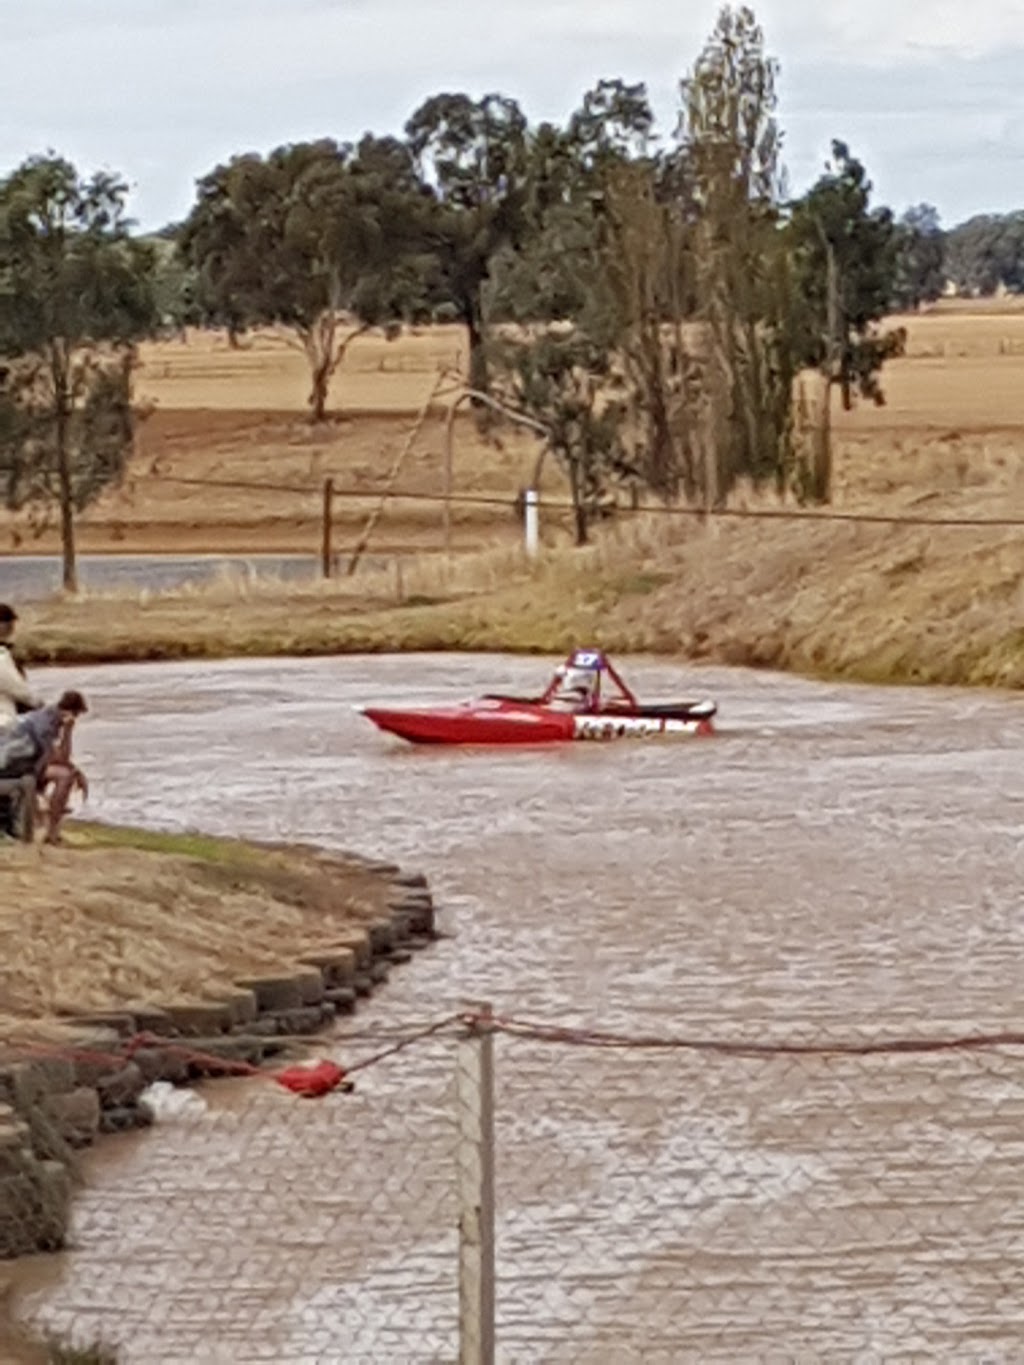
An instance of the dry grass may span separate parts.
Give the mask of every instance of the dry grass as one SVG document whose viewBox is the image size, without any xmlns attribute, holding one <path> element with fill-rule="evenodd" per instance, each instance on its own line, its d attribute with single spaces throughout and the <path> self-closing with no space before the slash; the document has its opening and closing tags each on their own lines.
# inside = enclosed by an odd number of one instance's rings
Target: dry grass
<svg viewBox="0 0 1024 1365">
<path fill-rule="evenodd" d="M 545 514 L 547 549 L 539 566 L 524 562 L 511 503 L 537 457 L 536 441 L 519 433 L 481 434 L 467 415 L 457 422 L 455 488 L 505 498 L 498 509 L 456 509 L 456 558 L 442 557 L 439 507 L 396 499 L 383 519 L 370 556 L 402 555 L 402 570 L 361 569 L 355 579 L 297 585 L 226 577 L 201 590 L 51 604 L 28 616 L 22 640 L 35 659 L 138 658 L 430 648 L 560 649 L 572 639 L 598 638 L 614 649 L 653 649 L 716 659 L 780 664 L 848 676 L 1020 682 L 1020 535 L 1015 532 L 900 529 L 795 523 L 727 523 L 709 533 L 690 521 L 653 516 L 601 536 L 593 552 L 573 552 L 565 520 Z M 464 351 L 458 329 L 439 329 L 389 344 L 369 337 L 354 344 L 338 382 L 339 419 L 311 428 L 299 413 L 305 391 L 301 362 L 278 338 L 259 338 L 243 352 L 230 352 L 222 339 L 205 337 L 148 348 L 143 387 L 157 402 L 131 482 L 89 514 L 86 542 L 96 549 L 315 549 L 318 543 L 319 481 L 329 473 L 347 488 L 377 490 L 436 372 Z M 1024 388 L 1024 310 L 999 302 L 983 311 L 954 302 L 909 320 L 908 356 L 886 371 L 887 406 L 837 416 L 836 509 L 897 515 L 1024 516 L 1024 468 L 1020 395 Z M 441 489 L 445 411 L 437 408 L 401 479 L 412 492 Z M 187 489 L 167 476 L 302 483 L 309 495 Z M 335 544 L 342 564 L 372 503 L 341 504 Z M 566 491 L 554 467 L 546 475 L 545 496 L 563 499 Z M 737 503 L 760 507 L 767 499 L 739 496 Z"/>
<path fill-rule="evenodd" d="M 206 588 L 131 601 L 115 597 L 47 608 L 28 620 L 26 634 L 39 657 L 54 660 L 236 655 L 487 649 L 550 653 L 591 641 L 620 652 L 656 652 L 737 664 L 775 666 L 860 679 L 1024 685 L 1024 556 L 1019 533 L 792 522 L 698 524 L 648 513 L 604 534 L 587 551 L 553 548 L 532 564 L 517 550 L 411 563 L 405 577 L 405 604 L 396 605 L 388 575 L 370 574 L 346 582 L 308 586 L 225 579 Z"/>
<path fill-rule="evenodd" d="M 189 331 L 186 341 L 154 342 L 142 347 L 139 398 L 167 410 L 305 412 L 310 383 L 307 362 L 285 329 L 262 331 L 245 338 L 238 349 L 231 349 L 223 332 Z M 390 343 L 377 333 L 366 334 L 351 343 L 331 389 L 331 408 L 337 413 L 410 413 L 417 412 L 429 395 L 439 371 L 461 371 L 466 363 L 465 332 L 458 326 L 441 326 L 408 331 Z"/>
<path fill-rule="evenodd" d="M 0 865 L 0 1028 L 8 1040 L 26 1028 L 37 1039 L 46 1021 L 56 1027 L 62 1013 L 75 1008 L 108 1008 L 131 1001 L 164 1002 L 209 999 L 226 992 L 238 977 L 281 968 L 308 947 L 329 942 L 380 914 L 387 898 L 387 883 L 350 860 L 309 850 L 270 850 L 222 840 L 70 825 L 68 848 L 6 846 Z"/>
</svg>

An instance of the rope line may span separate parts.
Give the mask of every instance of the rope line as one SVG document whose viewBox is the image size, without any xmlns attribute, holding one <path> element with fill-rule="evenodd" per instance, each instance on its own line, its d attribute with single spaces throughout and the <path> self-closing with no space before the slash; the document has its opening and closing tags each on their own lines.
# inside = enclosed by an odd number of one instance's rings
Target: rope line
<svg viewBox="0 0 1024 1365">
<path fill-rule="evenodd" d="M 947 517 L 920 515 L 847 512 L 816 509 L 760 509 L 738 508 L 705 509 L 697 507 L 655 505 L 637 508 L 614 506 L 613 515 L 649 515 L 682 517 L 692 519 L 794 521 L 864 525 L 967 529 L 973 528 L 1024 529 L 1024 517 Z M 289 484 L 234 480 L 198 479 L 160 475 L 159 481 L 183 486 L 294 494 L 306 496 L 322 495 L 322 484 Z M 384 492 L 390 500 L 515 509 L 518 497 L 482 494 L 454 494 L 448 499 L 442 494 L 395 488 Z M 378 500 L 382 495 L 381 490 L 352 489 L 334 486 L 332 497 L 343 500 Z M 535 505 L 541 510 L 569 515 L 574 509 L 570 502 L 541 499 Z"/>
<path fill-rule="evenodd" d="M 390 1031 L 375 1029 L 331 1036 L 307 1035 L 280 1038 L 284 1048 L 323 1045 L 335 1053 L 358 1041 L 387 1041 L 387 1045 L 352 1064 L 337 1068 L 339 1079 L 365 1071 L 417 1045 L 444 1036 L 459 1038 L 500 1035 L 545 1045 L 628 1052 L 673 1052 L 754 1059 L 910 1056 L 986 1052 L 998 1049 L 1024 1050 L 1024 1032 L 1010 1030 L 927 1038 L 906 1037 L 868 1041 L 778 1042 L 650 1034 L 631 1034 L 466 1011 L 445 1016 L 429 1024 Z M 49 1043 L 10 1042 L 0 1055 L 0 1064 L 46 1058 L 78 1061 L 115 1070 L 129 1064 L 140 1050 L 153 1048 L 211 1075 L 277 1081 L 280 1074 L 265 1066 L 208 1052 L 182 1041 L 142 1032 L 124 1040 L 122 1047 L 108 1051 Z"/>
<path fill-rule="evenodd" d="M 770 1042 L 656 1035 L 626 1035 L 592 1029 L 553 1025 L 510 1017 L 465 1014 L 460 1017 L 466 1027 L 477 1032 L 490 1031 L 547 1044 L 567 1045 L 595 1049 L 651 1051 L 678 1051 L 729 1056 L 766 1057 L 800 1056 L 813 1057 L 841 1056 L 862 1057 L 889 1055 L 924 1055 L 940 1053 L 986 1051 L 995 1048 L 1024 1048 L 1024 1032 L 1007 1031 L 940 1038 L 906 1038 L 812 1043 Z"/>
</svg>

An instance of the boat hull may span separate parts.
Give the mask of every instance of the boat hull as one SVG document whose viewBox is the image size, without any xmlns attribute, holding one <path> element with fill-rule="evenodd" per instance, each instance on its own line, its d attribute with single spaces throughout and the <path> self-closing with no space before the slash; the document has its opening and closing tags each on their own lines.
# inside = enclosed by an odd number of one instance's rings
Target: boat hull
<svg viewBox="0 0 1024 1365">
<path fill-rule="evenodd" d="M 496 702 L 446 708 L 397 710 L 374 707 L 362 708 L 362 713 L 382 730 L 412 743 L 442 745 L 531 745 L 577 741 L 607 741 L 619 739 L 712 734 L 712 713 L 665 715 L 614 713 L 578 714 L 556 711 L 547 707 Z"/>
<path fill-rule="evenodd" d="M 461 745 L 528 745 L 563 742 L 573 739 L 573 716 L 534 708 L 481 710 L 471 707 L 401 711 L 378 708 L 363 708 L 363 714 L 382 730 L 413 743 Z"/>
</svg>

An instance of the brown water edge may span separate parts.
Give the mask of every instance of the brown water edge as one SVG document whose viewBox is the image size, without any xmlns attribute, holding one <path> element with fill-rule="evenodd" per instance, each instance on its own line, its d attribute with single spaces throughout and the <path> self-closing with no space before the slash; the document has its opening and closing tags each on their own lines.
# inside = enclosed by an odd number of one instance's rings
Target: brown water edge
<svg viewBox="0 0 1024 1365">
<path fill-rule="evenodd" d="M 98 703 L 84 735 L 104 817 L 332 843 L 424 868 L 456 936 L 443 955 L 408 966 L 359 1021 L 383 1028 L 435 1018 L 472 996 L 522 1014 L 635 1032 L 761 1038 L 928 1035 L 1017 1026 L 1021 983 L 1020 856 L 1024 714 L 1013 697 L 829 686 L 774 676 L 631 661 L 626 672 L 642 693 L 711 692 L 722 702 L 722 734 L 707 744 L 616 746 L 501 754 L 415 751 L 391 744 L 346 708 L 358 700 L 438 697 L 533 684 L 544 666 L 513 659 L 349 659 L 315 662 L 66 670 Z M 1024 1242 L 1020 1169 L 1024 1065 L 1006 1051 L 939 1058 L 772 1060 L 568 1049 L 498 1038 L 499 1339 L 505 1360 L 743 1359 L 1012 1358 L 1024 1331 L 1015 1285 Z M 369 1070 L 353 1094 L 297 1109 L 268 1087 L 218 1086 L 203 1109 L 98 1154 L 76 1216 L 76 1250 L 20 1301 L 33 1320 L 89 1336 L 114 1327 L 129 1361 L 437 1360 L 455 1357 L 453 1045 L 441 1040 Z M 376 1043 L 338 1040 L 335 1056 L 351 1060 Z"/>
</svg>

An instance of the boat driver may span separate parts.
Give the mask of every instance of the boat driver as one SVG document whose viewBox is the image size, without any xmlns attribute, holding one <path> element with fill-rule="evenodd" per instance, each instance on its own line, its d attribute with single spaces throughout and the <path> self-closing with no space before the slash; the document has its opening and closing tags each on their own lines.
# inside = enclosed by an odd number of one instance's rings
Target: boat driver
<svg viewBox="0 0 1024 1365">
<path fill-rule="evenodd" d="M 553 709 L 581 713 L 589 713 L 597 709 L 598 693 L 598 674 L 596 670 L 568 666 L 563 664 L 556 669 L 555 678 L 557 684 L 549 703 Z"/>
</svg>

